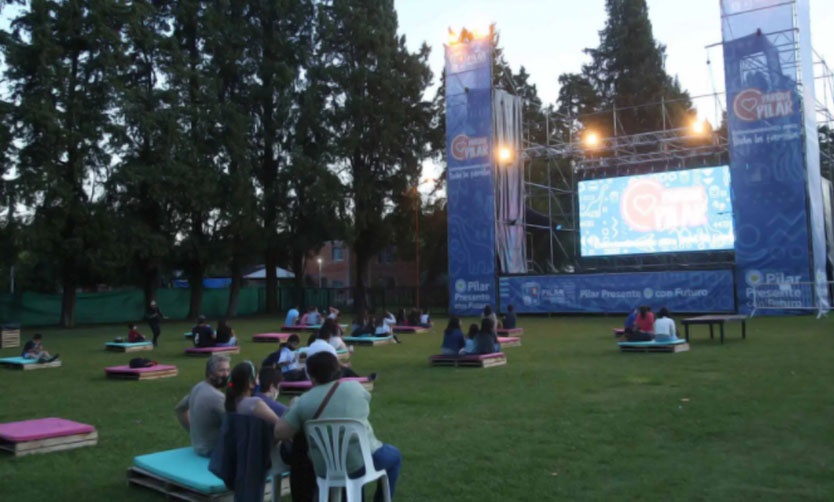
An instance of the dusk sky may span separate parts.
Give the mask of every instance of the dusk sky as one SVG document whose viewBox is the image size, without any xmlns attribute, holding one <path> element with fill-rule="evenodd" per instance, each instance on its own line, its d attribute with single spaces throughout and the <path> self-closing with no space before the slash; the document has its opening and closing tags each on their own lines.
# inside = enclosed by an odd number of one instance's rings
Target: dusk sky
<svg viewBox="0 0 834 502">
<path fill-rule="evenodd" d="M 447 39 L 447 28 L 485 27 L 494 21 L 507 60 L 516 72 L 521 65 L 525 66 L 544 103 L 554 103 L 558 95 L 557 77 L 562 73 L 577 72 L 589 60 L 582 50 L 599 44 L 599 33 L 606 21 L 605 0 L 588 0 L 578 1 L 554 0 L 395 0 L 401 33 L 406 34 L 408 46 L 415 51 L 424 40 L 433 48 L 430 63 L 437 83 L 443 67 L 443 44 Z M 720 0 L 647 0 L 655 39 L 667 47 L 667 72 L 679 77 L 684 88 L 694 97 L 723 91 L 723 60 L 720 46 L 706 51 L 705 46 L 721 42 Z M 834 65 L 834 1 L 811 0 L 812 34 L 814 49 Z M 714 123 L 715 106 L 712 96 L 695 101 L 702 116 Z"/>
</svg>

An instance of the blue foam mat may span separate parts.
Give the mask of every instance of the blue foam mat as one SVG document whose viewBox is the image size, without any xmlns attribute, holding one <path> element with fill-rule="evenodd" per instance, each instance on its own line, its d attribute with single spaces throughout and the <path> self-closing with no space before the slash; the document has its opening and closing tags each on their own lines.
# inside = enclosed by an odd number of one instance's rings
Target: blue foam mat
<svg viewBox="0 0 834 502">
<path fill-rule="evenodd" d="M 684 339 L 675 339 L 677 340 L 661 341 L 662 342 L 655 341 L 633 342 L 618 342 L 618 346 L 635 347 L 667 346 L 684 344 L 687 341 Z"/>
<path fill-rule="evenodd" d="M 197 455 L 191 446 L 182 448 L 138 456 L 134 458 L 134 465 L 157 476 L 203 493 L 219 493 L 228 491 L 222 480 L 209 471 L 209 458 Z"/>
<path fill-rule="evenodd" d="M 137 342 L 133 343 L 123 342 L 106 342 L 104 346 L 126 347 L 145 346 L 152 345 L 152 341 L 147 341 L 143 342 Z"/>
<path fill-rule="evenodd" d="M 0 359 L 0 363 L 7 364 L 16 364 L 25 365 L 37 363 L 37 359 L 27 358 L 22 357 L 9 357 Z"/>
</svg>

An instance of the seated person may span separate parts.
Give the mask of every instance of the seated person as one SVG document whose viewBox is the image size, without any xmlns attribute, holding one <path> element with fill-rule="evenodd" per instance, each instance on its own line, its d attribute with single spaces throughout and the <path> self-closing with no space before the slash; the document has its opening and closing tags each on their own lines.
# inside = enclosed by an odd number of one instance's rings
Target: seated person
<svg viewBox="0 0 834 502">
<path fill-rule="evenodd" d="M 43 335 L 37 332 L 30 341 L 27 341 L 23 348 L 21 357 L 28 359 L 33 359 L 38 361 L 39 363 L 52 362 L 59 358 L 59 354 L 52 355 L 43 347 L 42 343 Z"/>
<path fill-rule="evenodd" d="M 408 325 L 408 320 L 405 309 L 402 308 L 397 311 L 397 313 L 395 317 L 395 324 L 399 326 L 404 326 Z"/>
<path fill-rule="evenodd" d="M 653 314 L 648 306 L 641 306 L 635 320 L 632 332 L 627 333 L 626 336 L 627 340 L 632 342 L 643 341 L 649 341 L 653 340 L 654 321 L 655 319 Z"/>
<path fill-rule="evenodd" d="M 391 499 L 394 498 L 402 457 L 396 447 L 381 443 L 375 436 L 371 425 L 368 420 L 371 396 L 357 381 L 339 382 L 340 370 L 339 362 L 334 355 L 322 352 L 308 358 L 307 367 L 314 387 L 299 397 L 297 401 L 275 425 L 275 436 L 279 439 L 291 439 L 296 432 L 303 431 L 306 422 L 315 418 L 346 418 L 358 420 L 365 424 L 374 467 L 379 470 L 385 470 L 389 479 Z M 348 450 L 347 464 L 352 476 L 362 475 L 363 461 L 358 445 L 352 443 Z M 326 469 L 321 453 L 310 443 L 310 457 L 318 474 L 323 476 Z M 383 500 L 379 484 L 373 501 L 379 502 Z"/>
<path fill-rule="evenodd" d="M 337 357 L 336 349 L 330 344 L 330 339 L 335 331 L 332 326 L 325 330 L 326 323 L 320 331 L 316 340 L 308 347 L 307 354 L 307 362 L 313 356 L 321 352 L 326 352 L 331 354 L 335 357 Z M 357 373 L 350 368 L 349 364 L 339 362 L 341 370 L 341 377 L 360 377 Z M 373 373 L 367 377 L 374 381 L 377 375 Z"/>
<path fill-rule="evenodd" d="M 328 312 L 327 319 L 333 319 L 334 321 L 338 320 L 338 317 L 340 313 L 340 311 L 334 307 L 330 306 L 329 308 L 328 306 Z"/>
<path fill-rule="evenodd" d="M 446 355 L 455 356 L 461 353 L 465 346 L 465 340 L 462 332 L 459 318 L 453 316 L 450 319 L 446 329 L 444 332 L 441 350 L 441 355 Z"/>
<path fill-rule="evenodd" d="M 474 323 L 470 325 L 465 341 L 464 348 L 460 350 L 460 355 L 471 355 L 476 354 L 476 348 L 475 339 L 480 330 L 478 325 Z"/>
<path fill-rule="evenodd" d="M 299 323 L 298 321 L 298 325 L 303 326 L 307 326 L 310 313 L 313 309 L 314 308 L 310 307 L 307 312 L 304 313 L 301 317 Z"/>
<path fill-rule="evenodd" d="M 634 307 L 627 317 L 624 324 L 624 335 L 630 333 L 634 332 L 635 328 L 635 323 L 637 316 L 639 313 L 639 306 Z"/>
<path fill-rule="evenodd" d="M 654 323 L 654 336 L 656 341 L 661 342 L 669 342 L 677 340 L 677 335 L 675 323 L 671 317 L 667 308 L 663 307 L 658 313 L 657 318 Z"/>
<path fill-rule="evenodd" d="M 127 326 L 129 327 L 129 331 L 127 339 L 128 343 L 139 343 L 147 341 L 145 337 L 139 332 L 135 323 L 131 323 Z"/>
<path fill-rule="evenodd" d="M 516 316 L 514 312 L 514 308 L 512 304 L 507 306 L 507 312 L 504 316 L 502 325 L 503 329 L 516 329 Z"/>
<path fill-rule="evenodd" d="M 432 327 L 432 322 L 430 318 L 429 310 L 425 309 L 421 315 L 420 318 L 420 325 L 423 327 L 428 328 Z"/>
<path fill-rule="evenodd" d="M 420 326 L 420 322 L 421 312 L 419 309 L 412 309 L 408 315 L 407 322 L 409 326 L 416 326 L 414 327 Z"/>
<path fill-rule="evenodd" d="M 396 343 L 401 343 L 400 339 L 393 333 L 393 328 L 397 323 L 395 316 L 391 312 L 387 312 L 377 320 L 374 336 L 379 337 L 385 337 L 393 335 L 393 338 Z"/>
<path fill-rule="evenodd" d="M 307 316 L 306 325 L 311 326 L 317 326 L 322 324 L 322 317 L 319 312 L 317 307 L 313 306 L 308 310 Z"/>
<path fill-rule="evenodd" d="M 302 381 L 307 379 L 304 369 L 299 366 L 298 359 L 298 355 L 297 350 L 300 344 L 300 339 L 298 335 L 293 334 L 288 337 L 286 342 L 280 344 L 279 350 L 271 354 L 263 361 L 262 365 L 264 368 L 271 367 L 277 367 L 281 369 L 282 379 L 289 381 Z"/>
<path fill-rule="evenodd" d="M 354 337 L 369 336 L 373 336 L 375 331 L 375 326 L 373 318 L 365 316 L 357 318 L 354 322 L 351 327 L 351 336 Z"/>
<path fill-rule="evenodd" d="M 497 333 L 498 321 L 497 317 L 495 313 L 492 309 L 490 305 L 485 305 L 482 315 L 482 320 L 487 319 L 491 320 L 492 330 Z"/>
<path fill-rule="evenodd" d="M 232 327 L 225 319 L 221 319 L 218 323 L 218 328 L 215 337 L 215 345 L 224 347 L 235 346 L 237 345 L 237 339 Z"/>
<path fill-rule="evenodd" d="M 475 354 L 490 354 L 500 352 L 500 345 L 497 340 L 497 336 L 494 330 L 493 321 L 489 318 L 483 318 L 480 329 L 478 333 L 475 337 Z"/>
<path fill-rule="evenodd" d="M 286 326 L 295 326 L 299 319 L 299 311 L 297 306 L 293 306 L 287 313 L 284 324 Z"/>
<path fill-rule="evenodd" d="M 278 417 L 283 416 L 288 407 L 276 400 L 279 395 L 279 385 L 282 380 L 282 372 L 273 366 L 263 366 L 259 373 L 259 390 L 254 393 L 254 396 L 260 398 Z"/>
<path fill-rule="evenodd" d="M 255 365 L 250 361 L 245 361 L 236 365 L 231 372 L 230 383 L 226 389 L 224 408 L 226 412 L 256 417 L 273 425 L 277 424 L 280 419 L 278 414 L 261 398 L 255 395 L 255 390 L 258 386 L 258 375 Z M 270 474 L 286 472 L 287 468 L 280 454 L 280 447 L 276 442 L 270 452 L 271 462 Z"/>
<path fill-rule="evenodd" d="M 193 338 L 195 347 L 212 347 L 216 345 L 216 336 L 212 327 L 208 324 L 205 316 L 201 315 L 197 319 L 197 324 L 192 329 Z"/>
<path fill-rule="evenodd" d="M 205 380 L 198 383 L 191 390 L 175 407 L 176 417 L 184 429 L 189 432 L 192 447 L 199 456 L 209 457 L 219 435 L 224 411 L 224 396 L 223 392 L 228 384 L 230 372 L 230 358 L 224 354 L 213 354 L 206 363 Z"/>
</svg>

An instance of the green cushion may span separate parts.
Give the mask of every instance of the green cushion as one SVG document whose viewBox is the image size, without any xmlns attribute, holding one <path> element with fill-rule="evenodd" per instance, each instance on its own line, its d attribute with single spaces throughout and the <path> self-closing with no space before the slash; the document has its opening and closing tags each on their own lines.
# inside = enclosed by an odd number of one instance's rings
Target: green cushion
<svg viewBox="0 0 834 502">
<path fill-rule="evenodd" d="M 678 340 L 662 341 L 653 341 L 631 342 L 618 342 L 618 346 L 633 347 L 640 347 L 663 346 L 678 345 L 686 343 L 686 339 L 676 339 Z"/>
<path fill-rule="evenodd" d="M 138 456 L 134 458 L 134 465 L 159 477 L 203 493 L 219 493 L 228 491 L 222 480 L 209 471 L 209 458 L 197 455 L 191 446 L 172 450 Z"/>
</svg>

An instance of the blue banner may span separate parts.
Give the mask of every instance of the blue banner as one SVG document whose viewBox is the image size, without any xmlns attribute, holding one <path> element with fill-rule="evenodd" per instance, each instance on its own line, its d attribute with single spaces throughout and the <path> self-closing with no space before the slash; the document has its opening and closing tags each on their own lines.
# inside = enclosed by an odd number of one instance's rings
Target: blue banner
<svg viewBox="0 0 834 502">
<path fill-rule="evenodd" d="M 809 130 L 803 112 L 803 102 L 797 89 L 798 57 L 803 61 L 811 61 L 810 45 L 798 52 L 794 18 L 795 2 L 767 0 L 722 0 L 722 24 L 729 125 L 731 166 L 736 235 L 736 255 L 739 309 L 746 314 L 752 311 L 752 287 L 769 279 L 786 284 L 812 281 L 812 255 L 817 253 L 812 246 L 809 233 L 807 167 L 804 137 L 817 134 L 815 125 Z M 815 168 L 818 179 L 819 166 L 817 161 Z M 813 87 L 812 76 L 809 85 Z"/>
<path fill-rule="evenodd" d="M 485 305 L 495 305 L 496 296 L 495 285 L 496 268 L 495 231 L 495 208 L 492 115 L 492 45 L 489 38 L 446 46 L 446 119 L 447 141 L 447 191 L 450 313 L 457 315 L 475 315 L 482 311 Z"/>
<path fill-rule="evenodd" d="M 665 306 L 673 313 L 704 313 L 735 312 L 733 272 L 726 270 L 711 271 L 655 272 L 617 274 L 504 277 L 500 279 L 501 306 L 513 305 L 517 313 L 625 313 L 641 305 L 650 305 L 655 311 Z"/>
</svg>

